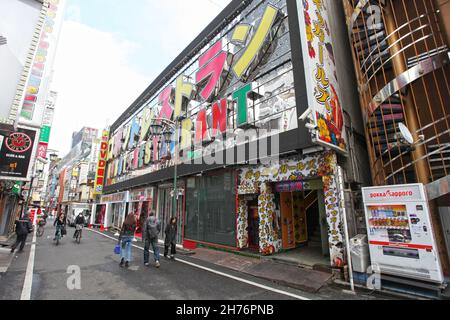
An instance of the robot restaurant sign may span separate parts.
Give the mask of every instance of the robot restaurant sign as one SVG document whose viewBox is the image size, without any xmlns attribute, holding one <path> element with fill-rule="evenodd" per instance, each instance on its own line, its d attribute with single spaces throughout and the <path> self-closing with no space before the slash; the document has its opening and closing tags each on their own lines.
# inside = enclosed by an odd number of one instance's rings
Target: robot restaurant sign
<svg viewBox="0 0 450 320">
<path fill-rule="evenodd" d="M 261 146 L 261 143 L 268 143 L 266 139 L 257 139 L 268 134 L 263 130 L 253 131 L 249 117 L 249 100 L 261 95 L 255 90 L 257 84 L 248 80 L 255 67 L 272 52 L 268 49 L 277 33 L 277 26 L 281 25 L 285 16 L 280 9 L 268 4 L 260 21 L 254 26 L 242 23 L 235 26 L 231 36 L 231 43 L 242 48 L 242 54 L 235 56 L 229 51 L 224 51 L 223 38 L 217 41 L 198 58 L 198 70 L 192 78 L 181 74 L 175 79 L 175 86 L 169 85 L 159 94 L 157 107 L 147 107 L 127 125 L 120 128 L 110 138 L 108 151 L 108 178 L 111 179 L 132 171 L 160 163 L 165 159 L 170 159 L 175 150 L 185 150 L 182 161 L 203 160 L 211 151 L 224 150 L 231 146 L 247 141 L 258 141 L 260 150 L 267 150 L 267 146 Z M 179 140 L 173 135 L 169 144 L 159 138 L 150 136 L 150 128 L 156 119 L 164 118 L 169 120 L 180 119 L 183 114 L 188 114 L 192 101 L 195 106 L 207 102 L 206 106 L 202 106 L 195 115 L 195 123 L 189 117 L 179 121 Z M 245 84 L 233 92 L 223 97 L 218 96 L 229 84 L 231 76 Z M 276 134 L 272 138 L 271 154 L 278 154 L 278 139 Z M 228 122 L 230 109 L 236 113 L 235 129 Z M 255 147 L 249 147 L 254 151 L 259 150 L 255 142 Z M 195 78 L 195 83 L 189 80 Z"/>
</svg>

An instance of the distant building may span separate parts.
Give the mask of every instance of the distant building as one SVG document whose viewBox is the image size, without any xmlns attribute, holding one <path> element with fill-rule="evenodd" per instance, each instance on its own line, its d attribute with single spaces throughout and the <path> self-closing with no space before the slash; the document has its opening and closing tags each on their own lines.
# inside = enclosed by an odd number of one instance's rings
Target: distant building
<svg viewBox="0 0 450 320">
<path fill-rule="evenodd" d="M 96 135 L 99 130 L 85 127 L 78 132 L 73 136 L 76 143 L 66 156 L 54 163 L 51 167 L 48 174 L 46 187 L 47 193 L 45 197 L 45 205 L 49 211 L 57 210 L 66 214 L 70 221 L 74 214 L 80 211 L 90 211 L 92 202 L 94 199 L 93 193 L 96 165 L 100 144 L 100 140 Z"/>
<path fill-rule="evenodd" d="M 84 127 L 78 132 L 74 132 L 72 135 L 72 141 L 71 148 L 74 148 L 77 144 L 81 142 L 88 143 L 92 141 L 92 139 L 98 136 L 98 130 L 93 128 Z"/>
</svg>

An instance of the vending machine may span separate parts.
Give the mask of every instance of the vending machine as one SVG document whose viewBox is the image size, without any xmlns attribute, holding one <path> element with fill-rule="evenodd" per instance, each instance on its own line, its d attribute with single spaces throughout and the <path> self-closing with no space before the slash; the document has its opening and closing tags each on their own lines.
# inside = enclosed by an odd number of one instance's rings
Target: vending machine
<svg viewBox="0 0 450 320">
<path fill-rule="evenodd" d="M 382 273 L 406 277 L 424 281 L 443 283 L 444 279 L 431 223 L 427 198 L 423 184 L 401 185 L 363 188 L 363 197 L 365 209 L 370 254 L 372 265 L 377 265 Z"/>
</svg>

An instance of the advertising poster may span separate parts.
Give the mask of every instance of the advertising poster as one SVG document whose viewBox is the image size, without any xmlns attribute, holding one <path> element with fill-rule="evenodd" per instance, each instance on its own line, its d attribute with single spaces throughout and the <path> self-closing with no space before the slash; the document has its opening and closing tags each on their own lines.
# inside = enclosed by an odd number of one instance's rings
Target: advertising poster
<svg viewBox="0 0 450 320">
<path fill-rule="evenodd" d="M 7 180 L 24 181 L 29 179 L 30 163 L 33 156 L 34 146 L 35 146 L 37 131 L 26 129 L 18 129 L 18 131 L 13 133 L 9 137 L 4 137 L 3 142 L 1 145 L 0 154 L 0 178 Z"/>
<path fill-rule="evenodd" d="M 320 144 L 333 149 L 342 153 L 347 153 L 347 146 L 342 106 L 341 102 L 340 89 L 338 84 L 335 60 L 332 42 L 328 20 L 328 14 L 325 0 L 304 0 L 298 3 L 303 3 L 303 7 L 299 9 L 299 22 L 301 34 L 301 38 L 308 96 L 308 106 L 312 111 L 310 118 L 317 129 L 313 133 L 313 139 Z"/>
</svg>

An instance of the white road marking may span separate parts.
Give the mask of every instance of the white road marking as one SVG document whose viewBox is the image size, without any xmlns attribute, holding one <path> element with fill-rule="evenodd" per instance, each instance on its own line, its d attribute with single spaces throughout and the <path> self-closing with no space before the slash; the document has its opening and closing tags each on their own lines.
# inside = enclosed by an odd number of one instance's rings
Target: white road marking
<svg viewBox="0 0 450 320">
<path fill-rule="evenodd" d="M 31 294 L 33 277 L 34 265 L 35 256 L 36 244 L 36 228 L 35 228 L 33 236 L 32 246 L 31 246 L 26 273 L 23 289 L 22 288 L 21 300 L 31 300 Z"/>
<path fill-rule="evenodd" d="M 215 270 L 193 263 L 177 258 L 175 260 L 182 263 L 204 270 L 209 272 L 241 282 L 257 287 L 270 291 L 291 297 L 301 300 L 311 300 L 311 299 L 298 295 L 285 291 L 277 289 L 264 285 L 248 280 L 228 274 Z M 89 231 L 94 232 L 110 239 L 117 241 L 117 239 L 110 236 L 97 231 L 96 230 L 88 229 Z M 141 250 L 144 250 L 144 248 L 134 245 L 132 246 Z M 153 253 L 150 249 L 149 251 Z"/>
</svg>

